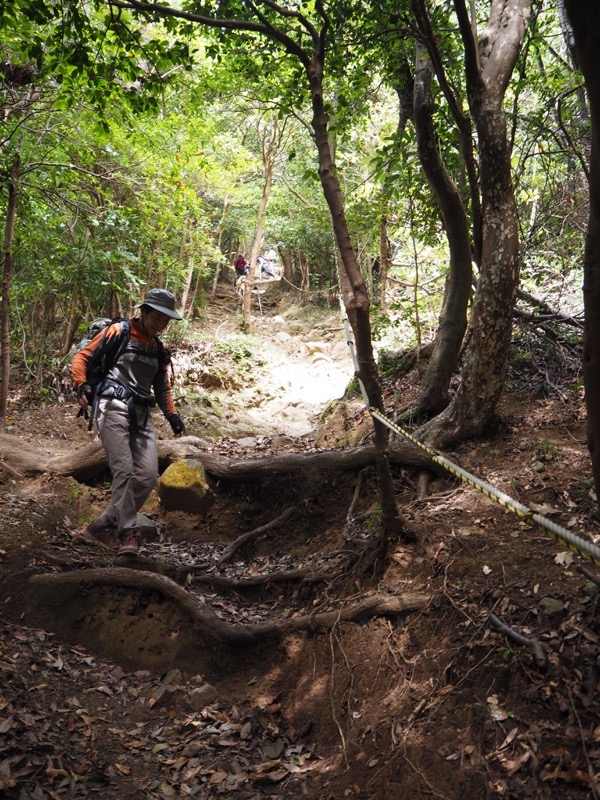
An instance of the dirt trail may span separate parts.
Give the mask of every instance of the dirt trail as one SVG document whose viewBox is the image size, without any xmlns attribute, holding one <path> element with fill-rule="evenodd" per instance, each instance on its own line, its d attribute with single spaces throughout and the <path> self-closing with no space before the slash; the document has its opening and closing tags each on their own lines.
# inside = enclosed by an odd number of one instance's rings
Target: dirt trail
<svg viewBox="0 0 600 800">
<path fill-rule="evenodd" d="M 226 414 L 219 421 L 219 436 L 229 436 L 236 439 L 255 436 L 290 437 L 302 437 L 313 433 L 318 424 L 318 417 L 329 404 L 342 397 L 354 374 L 352 359 L 338 314 L 333 312 L 328 314 L 323 313 L 316 322 L 287 319 L 281 315 L 259 317 L 253 320 L 253 336 L 259 343 L 259 355 L 263 362 L 258 375 L 239 390 L 211 390 L 211 395 L 227 408 Z M 231 333 L 236 321 L 235 317 L 228 321 L 227 327 Z M 221 334 L 226 335 L 228 331 L 223 328 Z"/>
<path fill-rule="evenodd" d="M 261 382 L 257 392 L 265 397 L 260 403 L 251 407 L 257 395 L 256 388 L 245 390 L 240 397 L 242 402 L 247 401 L 248 421 L 254 422 L 258 430 L 270 429 L 274 433 L 297 437 L 307 435 L 313 431 L 319 415 L 328 404 L 342 397 L 353 375 L 354 370 L 346 342 L 318 342 L 313 331 L 304 336 L 297 336 L 282 346 L 276 339 L 269 344 L 267 380 Z M 310 346 L 311 342 L 316 344 L 319 349 Z"/>
<path fill-rule="evenodd" d="M 190 519 L 184 540 L 171 538 L 183 521 L 149 503 L 168 535 L 147 544 L 147 554 L 186 573 L 185 586 L 224 620 L 252 624 L 343 608 L 359 594 L 428 592 L 432 600 L 421 613 L 339 623 L 329 632 L 306 631 L 241 649 L 219 645 L 193 626 L 183 610 L 157 593 L 124 587 L 67 584 L 44 591 L 27 577 L 111 566 L 107 556 L 74 539 L 72 530 L 106 501 L 107 483 L 88 487 L 54 475 L 20 479 L 7 470 L 0 495 L 0 677 L 3 687 L 0 703 L 0 798 L 83 799 L 95 795 L 132 800 L 163 800 L 174 797 L 247 800 L 364 800 L 498 798 L 514 800 L 582 800 L 600 797 L 598 578 L 592 568 L 529 524 L 448 475 L 433 478 L 426 497 L 418 496 L 416 472 L 396 467 L 393 480 L 403 513 L 420 535 L 414 544 L 395 543 L 382 573 L 347 586 L 335 570 L 361 551 L 376 530 L 374 474 L 292 474 L 270 481 L 214 482 L 215 503 L 207 519 Z M 256 320 L 252 349 L 261 359 L 214 359 L 209 388 L 197 357 L 232 335 L 229 357 L 249 347 L 228 294 L 201 324 L 202 337 L 179 349 L 178 393 L 194 434 L 212 425 L 215 450 L 238 457 L 277 449 L 276 436 L 302 436 L 315 431 L 318 413 L 344 391 L 354 371 L 338 316 L 281 308 Z M 585 410 L 581 394 L 563 380 L 560 398 L 535 390 L 536 362 L 520 355 L 513 368 L 523 387 L 519 393 L 512 381 L 500 403 L 497 426 L 485 439 L 464 443 L 449 455 L 468 470 L 596 543 L 600 530 L 585 441 Z M 10 432 L 26 441 L 78 449 L 91 437 L 69 403 L 18 410 Z M 222 552 L 239 536 L 268 524 L 290 506 L 296 510 L 289 522 L 244 545 L 231 561 L 221 561 Z M 419 382 L 410 375 L 384 381 L 387 410 L 416 390 Z M 329 579 L 313 581 L 293 576 L 307 566 Z M 315 444 L 298 438 L 283 445 L 300 451 Z M 543 649 L 548 664 L 540 666 L 528 641 Z M 208 683 L 215 698 L 201 700 Z M 350 506 L 355 512 L 352 528 L 346 523 Z M 273 437 L 265 444 L 242 437 Z M 491 625 L 492 613 L 506 628 Z"/>
</svg>

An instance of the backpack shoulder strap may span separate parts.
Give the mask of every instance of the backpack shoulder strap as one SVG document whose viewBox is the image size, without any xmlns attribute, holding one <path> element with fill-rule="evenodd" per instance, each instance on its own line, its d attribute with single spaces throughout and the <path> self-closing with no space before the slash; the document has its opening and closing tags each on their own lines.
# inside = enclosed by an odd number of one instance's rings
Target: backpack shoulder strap
<svg viewBox="0 0 600 800">
<path fill-rule="evenodd" d="M 124 318 L 118 318 L 114 320 L 119 322 L 121 326 L 112 360 L 113 364 L 117 362 L 125 350 L 129 341 L 130 335 L 130 324 L 128 319 Z"/>
<path fill-rule="evenodd" d="M 101 346 L 103 351 L 101 356 L 102 362 L 102 373 L 105 375 L 108 371 L 118 360 L 126 349 L 130 336 L 130 324 L 128 319 L 117 317 L 112 320 L 110 324 L 120 323 L 120 330 L 117 336 L 107 342 L 107 335 L 108 325 L 104 330 L 104 337 Z"/>
<path fill-rule="evenodd" d="M 155 337 L 157 348 L 157 355 L 160 366 L 168 366 L 171 361 L 171 354 L 170 350 L 166 347 L 160 338 L 157 336 Z"/>
<path fill-rule="evenodd" d="M 168 382 L 170 387 L 174 384 L 175 374 L 172 358 L 172 354 L 169 348 L 165 346 L 161 339 L 156 335 L 157 351 L 157 355 L 159 366 L 165 368 L 168 374 Z"/>
</svg>

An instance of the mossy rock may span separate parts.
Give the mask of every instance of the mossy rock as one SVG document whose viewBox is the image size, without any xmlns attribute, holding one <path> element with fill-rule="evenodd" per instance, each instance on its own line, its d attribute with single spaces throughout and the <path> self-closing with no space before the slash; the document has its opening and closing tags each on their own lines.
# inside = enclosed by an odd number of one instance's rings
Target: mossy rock
<svg viewBox="0 0 600 800">
<path fill-rule="evenodd" d="M 159 480 L 158 492 L 161 505 L 168 511 L 183 511 L 188 513 L 205 514 L 214 503 L 214 495 L 207 483 L 205 469 L 200 461 L 193 459 L 175 461 L 164 471 Z"/>
</svg>

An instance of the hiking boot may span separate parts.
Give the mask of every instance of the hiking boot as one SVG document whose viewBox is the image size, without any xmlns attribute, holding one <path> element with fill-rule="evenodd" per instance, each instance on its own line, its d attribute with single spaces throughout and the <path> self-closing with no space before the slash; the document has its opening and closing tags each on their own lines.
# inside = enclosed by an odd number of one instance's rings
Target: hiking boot
<svg viewBox="0 0 600 800">
<path fill-rule="evenodd" d="M 109 523 L 96 520 L 89 523 L 83 530 L 83 537 L 90 542 L 111 550 L 118 550 L 120 546 L 116 536 L 115 528 Z"/>
<path fill-rule="evenodd" d="M 136 554 L 142 544 L 142 538 L 139 530 L 135 529 L 124 530 L 121 537 L 121 543 L 119 549 L 119 555 L 124 554 Z"/>
</svg>

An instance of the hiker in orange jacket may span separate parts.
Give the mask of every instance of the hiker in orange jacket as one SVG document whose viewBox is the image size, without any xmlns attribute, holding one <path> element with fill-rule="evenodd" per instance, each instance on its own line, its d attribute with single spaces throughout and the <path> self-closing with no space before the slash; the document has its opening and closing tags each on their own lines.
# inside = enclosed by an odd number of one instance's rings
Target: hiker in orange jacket
<svg viewBox="0 0 600 800">
<path fill-rule="evenodd" d="M 129 334 L 114 363 L 110 361 L 111 349 L 115 350 L 121 336 L 122 322 L 115 322 L 95 336 L 72 360 L 72 373 L 80 406 L 86 413 L 90 408 L 96 415 L 98 429 L 112 476 L 111 501 L 99 518 L 89 523 L 83 532 L 87 539 L 123 554 L 137 552 L 142 542 L 136 522 L 137 514 L 155 486 L 158 474 L 158 459 L 155 430 L 150 409 L 157 404 L 169 422 L 176 438 L 185 432 L 185 427 L 174 406 L 169 377 L 170 355 L 158 337 L 172 320 L 181 320 L 182 316 L 176 309 L 176 297 L 166 289 L 150 289 L 129 321 Z M 94 365 L 103 357 L 109 365 L 95 391 L 90 383 Z"/>
</svg>

